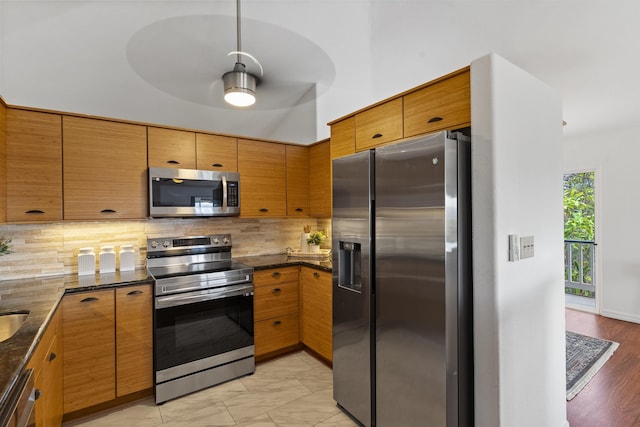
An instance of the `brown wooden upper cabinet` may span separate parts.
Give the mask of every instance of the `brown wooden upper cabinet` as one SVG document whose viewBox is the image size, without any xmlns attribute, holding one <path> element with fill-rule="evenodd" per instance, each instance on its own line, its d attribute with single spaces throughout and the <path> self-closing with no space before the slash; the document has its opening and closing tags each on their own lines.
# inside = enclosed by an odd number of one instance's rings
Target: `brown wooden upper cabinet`
<svg viewBox="0 0 640 427">
<path fill-rule="evenodd" d="M 444 130 L 452 130 L 471 125 L 470 90 L 470 68 L 466 67 L 403 93 L 388 100 L 364 109 L 331 123 L 331 159 L 366 150 L 401 139 Z"/>
<path fill-rule="evenodd" d="M 164 167 L 188 169 L 196 169 L 196 142 L 195 133 L 186 131 L 152 127 L 148 127 L 148 163 L 149 167 Z"/>
<path fill-rule="evenodd" d="M 237 138 L 224 136 L 196 133 L 196 169 L 220 171 L 238 172 L 238 159 Z"/>
<path fill-rule="evenodd" d="M 356 114 L 355 117 L 356 137 L 355 142 L 356 151 L 362 151 L 392 141 L 402 139 L 403 133 L 402 117 L 403 111 L 403 102 L 402 98 L 397 98 Z"/>
<path fill-rule="evenodd" d="M 241 217 L 286 217 L 286 160 L 285 145 L 261 141 L 238 139 L 238 171 L 240 175 Z"/>
<path fill-rule="evenodd" d="M 332 214 L 332 188 L 331 165 L 331 149 L 329 140 L 309 147 L 309 181 L 310 215 L 314 217 L 326 218 L 330 218 Z"/>
<path fill-rule="evenodd" d="M 335 123 L 331 125 L 330 146 L 330 158 L 331 160 L 355 153 L 355 116 L 351 116 L 341 121 Z"/>
<path fill-rule="evenodd" d="M 430 85 L 404 96 L 404 138 L 446 129 L 454 129 L 461 126 L 470 124 L 470 72 L 467 71 Z"/>
<path fill-rule="evenodd" d="M 7 222 L 58 221 L 63 219 L 62 202 L 62 122 L 61 115 L 8 108 L 7 113 Z"/>
<path fill-rule="evenodd" d="M 292 217 L 309 217 L 310 196 L 309 191 L 310 186 L 309 173 L 309 148 L 305 146 L 301 146 L 285 145 L 286 154 L 287 196 L 287 216 Z"/>
<path fill-rule="evenodd" d="M 138 219 L 148 217 L 147 134 L 145 126 L 79 117 L 63 116 L 63 156 L 64 220 Z"/>
</svg>

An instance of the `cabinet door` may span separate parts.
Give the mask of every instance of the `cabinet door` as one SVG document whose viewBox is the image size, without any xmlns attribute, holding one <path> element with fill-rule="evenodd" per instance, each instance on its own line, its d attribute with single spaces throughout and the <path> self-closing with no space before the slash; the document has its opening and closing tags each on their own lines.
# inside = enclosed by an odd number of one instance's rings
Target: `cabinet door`
<svg viewBox="0 0 640 427">
<path fill-rule="evenodd" d="M 61 115 L 14 109 L 9 108 L 7 112 L 7 222 L 34 221 L 55 221 L 62 220 L 62 124 Z"/>
<path fill-rule="evenodd" d="M 404 96 L 404 136 L 406 137 L 469 125 L 471 121 L 470 102 L 470 72 L 468 71 L 440 81 Z"/>
<path fill-rule="evenodd" d="M 286 217 L 286 174 L 285 145 L 260 141 L 246 140 L 239 139 L 238 144 L 238 170 L 240 174 L 241 212 L 241 217 Z"/>
<path fill-rule="evenodd" d="M 148 167 L 164 167 L 190 169 L 196 169 L 195 133 L 191 132 L 171 129 L 148 127 Z"/>
<path fill-rule="evenodd" d="M 302 267 L 300 274 L 300 316 L 301 320 L 300 325 L 300 339 L 305 345 L 330 361 L 332 360 L 332 291 L 331 274 L 306 267 Z"/>
<path fill-rule="evenodd" d="M 43 369 L 43 394 L 42 396 L 43 400 L 42 404 L 43 408 L 43 425 L 46 427 L 58 427 L 62 425 L 63 411 L 63 360 L 62 337 L 60 333 L 55 336 L 53 342 L 45 359 Z"/>
<path fill-rule="evenodd" d="M 356 139 L 356 151 L 363 151 L 403 137 L 403 98 L 396 98 L 355 115 Z"/>
<path fill-rule="evenodd" d="M 148 189 L 146 127 L 103 120 L 63 116 L 63 145 L 64 219 L 72 220 L 121 219 L 140 219 L 148 216 Z"/>
<path fill-rule="evenodd" d="M 332 214 L 332 183 L 331 174 L 330 143 L 327 141 L 310 147 L 310 174 L 309 178 L 310 196 L 310 215 L 314 217 L 330 218 Z"/>
<path fill-rule="evenodd" d="M 69 413 L 101 403 L 115 399 L 115 352 L 114 291 L 111 289 L 65 295 L 62 302 L 63 316 L 64 414 Z"/>
<path fill-rule="evenodd" d="M 237 139 L 232 137 L 196 133 L 196 153 L 197 169 L 219 171 L 226 171 L 237 172 L 238 168 L 238 162 Z"/>
<path fill-rule="evenodd" d="M 153 320 L 152 293 L 151 285 L 140 285 L 115 289 L 116 297 L 116 361 L 117 397 L 152 388 L 153 363 L 152 342 L 153 338 L 152 331 Z"/>
<path fill-rule="evenodd" d="M 34 387 L 36 392 L 35 413 L 36 427 L 49 426 L 59 427 L 62 423 L 63 407 L 63 390 L 62 383 L 63 379 L 62 364 L 62 310 L 58 309 L 52 317 L 26 366 L 34 370 Z"/>
<path fill-rule="evenodd" d="M 353 116 L 331 125 L 331 135 L 330 140 L 331 150 L 331 160 L 355 153 L 355 116 Z"/>
<path fill-rule="evenodd" d="M 310 202 L 309 195 L 309 147 L 286 145 L 287 201 L 287 216 L 294 217 L 305 217 L 309 216 L 309 206 Z"/>
</svg>

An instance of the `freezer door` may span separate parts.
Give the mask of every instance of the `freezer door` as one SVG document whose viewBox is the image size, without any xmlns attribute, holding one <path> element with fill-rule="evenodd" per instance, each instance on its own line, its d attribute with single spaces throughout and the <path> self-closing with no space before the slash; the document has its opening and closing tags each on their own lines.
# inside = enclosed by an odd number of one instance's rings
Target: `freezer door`
<svg viewBox="0 0 640 427">
<path fill-rule="evenodd" d="M 458 425 L 457 414 L 457 283 L 456 274 L 457 238 L 456 152 L 455 141 L 448 140 L 444 132 L 378 149 L 375 158 L 376 205 L 375 218 L 376 239 L 375 274 L 376 300 L 375 338 L 376 350 L 376 422 L 379 427 L 406 426 L 450 427 Z"/>
<path fill-rule="evenodd" d="M 371 403 L 372 389 L 371 368 L 371 321 L 370 317 L 372 300 L 370 284 L 371 272 L 370 262 L 371 246 L 371 180 L 372 152 L 367 151 L 333 161 L 333 200 L 332 233 L 333 281 L 333 356 L 334 398 L 341 407 L 364 426 L 371 426 L 372 407 Z"/>
</svg>

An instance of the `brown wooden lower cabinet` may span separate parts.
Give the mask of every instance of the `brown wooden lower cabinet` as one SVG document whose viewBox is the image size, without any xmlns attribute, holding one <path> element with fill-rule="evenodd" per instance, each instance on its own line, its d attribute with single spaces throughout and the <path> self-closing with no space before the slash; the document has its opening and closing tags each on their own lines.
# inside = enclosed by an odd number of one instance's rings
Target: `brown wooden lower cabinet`
<svg viewBox="0 0 640 427">
<path fill-rule="evenodd" d="M 298 328 L 299 320 L 298 313 L 293 313 L 276 317 L 271 319 L 255 322 L 254 336 L 255 340 L 255 356 L 257 357 L 289 347 L 293 346 L 299 343 L 299 335 Z"/>
<path fill-rule="evenodd" d="M 259 357 L 299 344 L 298 313 L 299 297 L 298 288 L 298 266 L 286 267 L 254 271 L 254 328 L 255 356 Z"/>
<path fill-rule="evenodd" d="M 300 339 L 302 343 L 329 361 L 332 361 L 332 279 L 330 273 L 303 266 L 300 272 Z"/>
<path fill-rule="evenodd" d="M 151 285 L 143 285 L 119 288 L 115 290 L 116 318 L 116 396 L 120 397 L 153 387 L 153 359 L 152 355 L 153 349 L 153 298 Z"/>
<path fill-rule="evenodd" d="M 142 285 L 70 294 L 63 297 L 64 363 L 64 413 L 67 414 L 111 401 L 119 397 L 152 388 L 152 285 Z"/>
<path fill-rule="evenodd" d="M 65 295 L 63 301 L 64 395 L 64 414 L 69 413 L 115 399 L 115 330 L 114 289 Z"/>
<path fill-rule="evenodd" d="M 36 427 L 57 427 L 61 425 L 63 413 L 63 387 L 62 378 L 63 374 L 62 333 L 61 323 L 62 319 L 62 312 L 59 308 L 52 318 L 26 367 L 34 369 L 36 400 L 35 405 Z"/>
</svg>

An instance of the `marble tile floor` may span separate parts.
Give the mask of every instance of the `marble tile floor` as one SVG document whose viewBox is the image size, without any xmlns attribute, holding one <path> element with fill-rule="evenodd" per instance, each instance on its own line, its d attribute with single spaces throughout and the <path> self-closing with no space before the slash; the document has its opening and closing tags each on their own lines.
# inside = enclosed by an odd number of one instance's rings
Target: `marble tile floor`
<svg viewBox="0 0 640 427">
<path fill-rule="evenodd" d="M 244 377 L 155 406 L 152 397 L 108 412 L 64 423 L 62 427 L 203 427 L 226 426 L 261 427 L 355 427 L 355 423 L 338 409 L 332 397 L 332 370 L 305 351 L 299 352 L 259 364 L 254 375 Z"/>
</svg>

